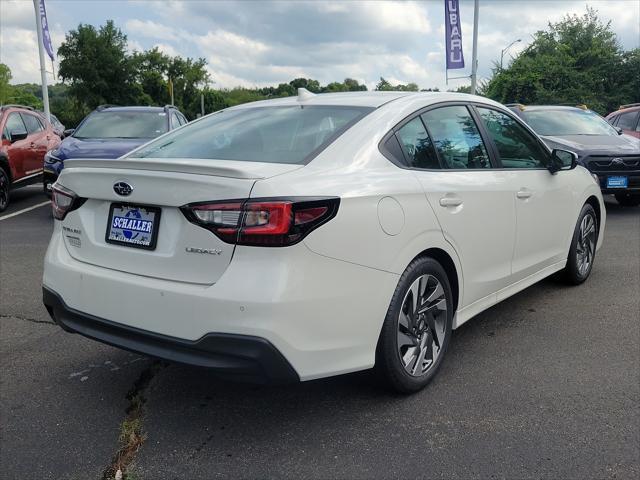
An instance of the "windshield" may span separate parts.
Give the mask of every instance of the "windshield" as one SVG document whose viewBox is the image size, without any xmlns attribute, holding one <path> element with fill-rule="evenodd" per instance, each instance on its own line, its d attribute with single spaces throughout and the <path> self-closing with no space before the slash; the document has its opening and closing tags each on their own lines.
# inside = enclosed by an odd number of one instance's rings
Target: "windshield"
<svg viewBox="0 0 640 480">
<path fill-rule="evenodd" d="M 319 151 L 329 144 L 350 126 L 373 109 L 360 107 L 320 106 L 283 106 L 279 107 L 259 107 L 226 111 L 222 111 L 192 123 L 153 142 L 138 151 L 132 152 L 131 157 L 190 158 L 297 164 L 305 164 Z"/>
<path fill-rule="evenodd" d="M 85 119 L 76 131 L 73 136 L 79 138 L 154 138 L 166 132 L 168 128 L 166 113 L 162 112 L 111 111 L 103 111 L 93 113 Z"/>
<path fill-rule="evenodd" d="M 575 109 L 567 109 L 565 110 L 551 110 L 523 111 L 522 114 L 525 120 L 538 135 L 548 136 L 579 135 L 618 135 L 618 133 L 612 126 L 596 113 L 589 111 Z"/>
</svg>

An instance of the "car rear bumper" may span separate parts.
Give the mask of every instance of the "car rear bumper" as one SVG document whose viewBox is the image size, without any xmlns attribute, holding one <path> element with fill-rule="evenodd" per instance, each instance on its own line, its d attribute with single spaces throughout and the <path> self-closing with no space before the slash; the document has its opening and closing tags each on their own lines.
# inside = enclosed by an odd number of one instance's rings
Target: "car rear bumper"
<svg viewBox="0 0 640 480">
<path fill-rule="evenodd" d="M 173 347 L 194 346 L 211 334 L 220 334 L 264 339 L 280 353 L 302 381 L 366 369 L 373 367 L 378 336 L 399 275 L 329 258 L 311 252 L 303 243 L 284 248 L 237 247 L 232 261 L 217 282 L 211 285 L 193 284 L 136 275 L 79 261 L 70 255 L 64 242 L 61 222 L 56 221 L 51 242 L 45 256 L 43 286 L 63 299 L 67 311 L 78 312 L 89 318 L 103 320 L 126 329 L 176 340 L 178 343 L 164 342 L 167 351 Z M 119 339 L 101 338 L 94 334 L 97 340 L 171 359 L 168 353 L 148 351 L 139 346 L 128 346 Z M 64 314 L 58 323 L 64 324 L 69 316 Z M 73 331 L 83 332 L 68 324 Z"/>
<path fill-rule="evenodd" d="M 255 383 L 274 383 L 278 384 L 298 382 L 299 377 L 293 368 L 280 352 L 267 340 L 255 336 L 209 333 L 194 342 L 151 332 L 127 326 L 80 312 L 67 306 L 62 298 L 51 289 L 43 287 L 43 302 L 54 321 L 66 331 L 80 334 L 84 336 L 113 346 L 167 360 L 207 368 L 223 377 Z"/>
</svg>

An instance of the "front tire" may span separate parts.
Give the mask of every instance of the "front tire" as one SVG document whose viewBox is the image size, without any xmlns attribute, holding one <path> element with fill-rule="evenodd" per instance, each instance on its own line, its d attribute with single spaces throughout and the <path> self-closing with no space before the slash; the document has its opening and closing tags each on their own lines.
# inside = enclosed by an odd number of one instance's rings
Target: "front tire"
<svg viewBox="0 0 640 480">
<path fill-rule="evenodd" d="M 0 212 L 5 210 L 9 204 L 10 198 L 10 183 L 9 178 L 6 173 L 4 169 L 0 166 Z"/>
<path fill-rule="evenodd" d="M 592 269 L 595 256 L 599 228 L 595 211 L 591 205 L 585 204 L 580 213 L 574 232 L 568 257 L 566 266 L 564 272 L 565 279 L 571 284 L 576 285 L 583 283 L 589 276 Z"/>
<path fill-rule="evenodd" d="M 640 206 L 640 194 L 623 193 L 614 194 L 616 199 L 621 206 L 629 207 Z"/>
<path fill-rule="evenodd" d="M 411 393 L 421 390 L 432 380 L 441 365 L 451 337 L 453 313 L 453 298 L 447 274 L 440 264 L 432 258 L 422 257 L 413 261 L 402 274 L 391 301 L 382 329 L 377 347 L 375 368 L 384 381 L 393 389 L 402 393 Z"/>
</svg>

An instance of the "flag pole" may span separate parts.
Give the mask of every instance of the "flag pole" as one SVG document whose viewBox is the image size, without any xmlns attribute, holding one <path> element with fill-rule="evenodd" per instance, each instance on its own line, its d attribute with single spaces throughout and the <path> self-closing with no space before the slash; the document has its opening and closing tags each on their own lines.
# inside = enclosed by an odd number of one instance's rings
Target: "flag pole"
<svg viewBox="0 0 640 480">
<path fill-rule="evenodd" d="M 471 88 L 469 92 L 473 95 L 477 94 L 476 93 L 477 85 L 477 68 L 478 64 L 477 57 L 477 49 L 478 27 L 479 5 L 479 0 L 474 0 L 474 27 L 473 36 L 472 59 Z"/>
<path fill-rule="evenodd" d="M 40 0 L 33 0 L 36 19 L 36 26 L 38 41 L 38 45 L 40 65 L 41 74 L 42 92 L 44 112 L 47 121 L 51 121 L 49 105 L 48 89 L 47 84 L 46 70 L 44 54 L 43 36 L 40 9 Z"/>
</svg>

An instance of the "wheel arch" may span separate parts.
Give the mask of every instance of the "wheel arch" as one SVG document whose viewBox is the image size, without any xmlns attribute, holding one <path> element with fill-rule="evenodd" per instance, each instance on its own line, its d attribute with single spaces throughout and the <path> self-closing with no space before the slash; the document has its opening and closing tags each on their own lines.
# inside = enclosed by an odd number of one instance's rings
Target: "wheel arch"
<svg viewBox="0 0 640 480">
<path fill-rule="evenodd" d="M 459 272 L 453 259 L 448 252 L 440 248 L 434 247 L 425 250 L 418 254 L 413 260 L 423 257 L 428 257 L 438 261 L 444 269 L 448 277 L 453 296 L 454 312 L 458 309 L 460 297 L 460 289 L 461 273 Z"/>
<path fill-rule="evenodd" d="M 601 218 L 602 214 L 601 207 L 599 200 L 594 195 L 590 195 L 585 202 L 585 204 L 588 204 L 592 206 L 596 214 L 596 217 L 598 229 L 598 234 L 600 233 L 601 223 Z"/>
</svg>

